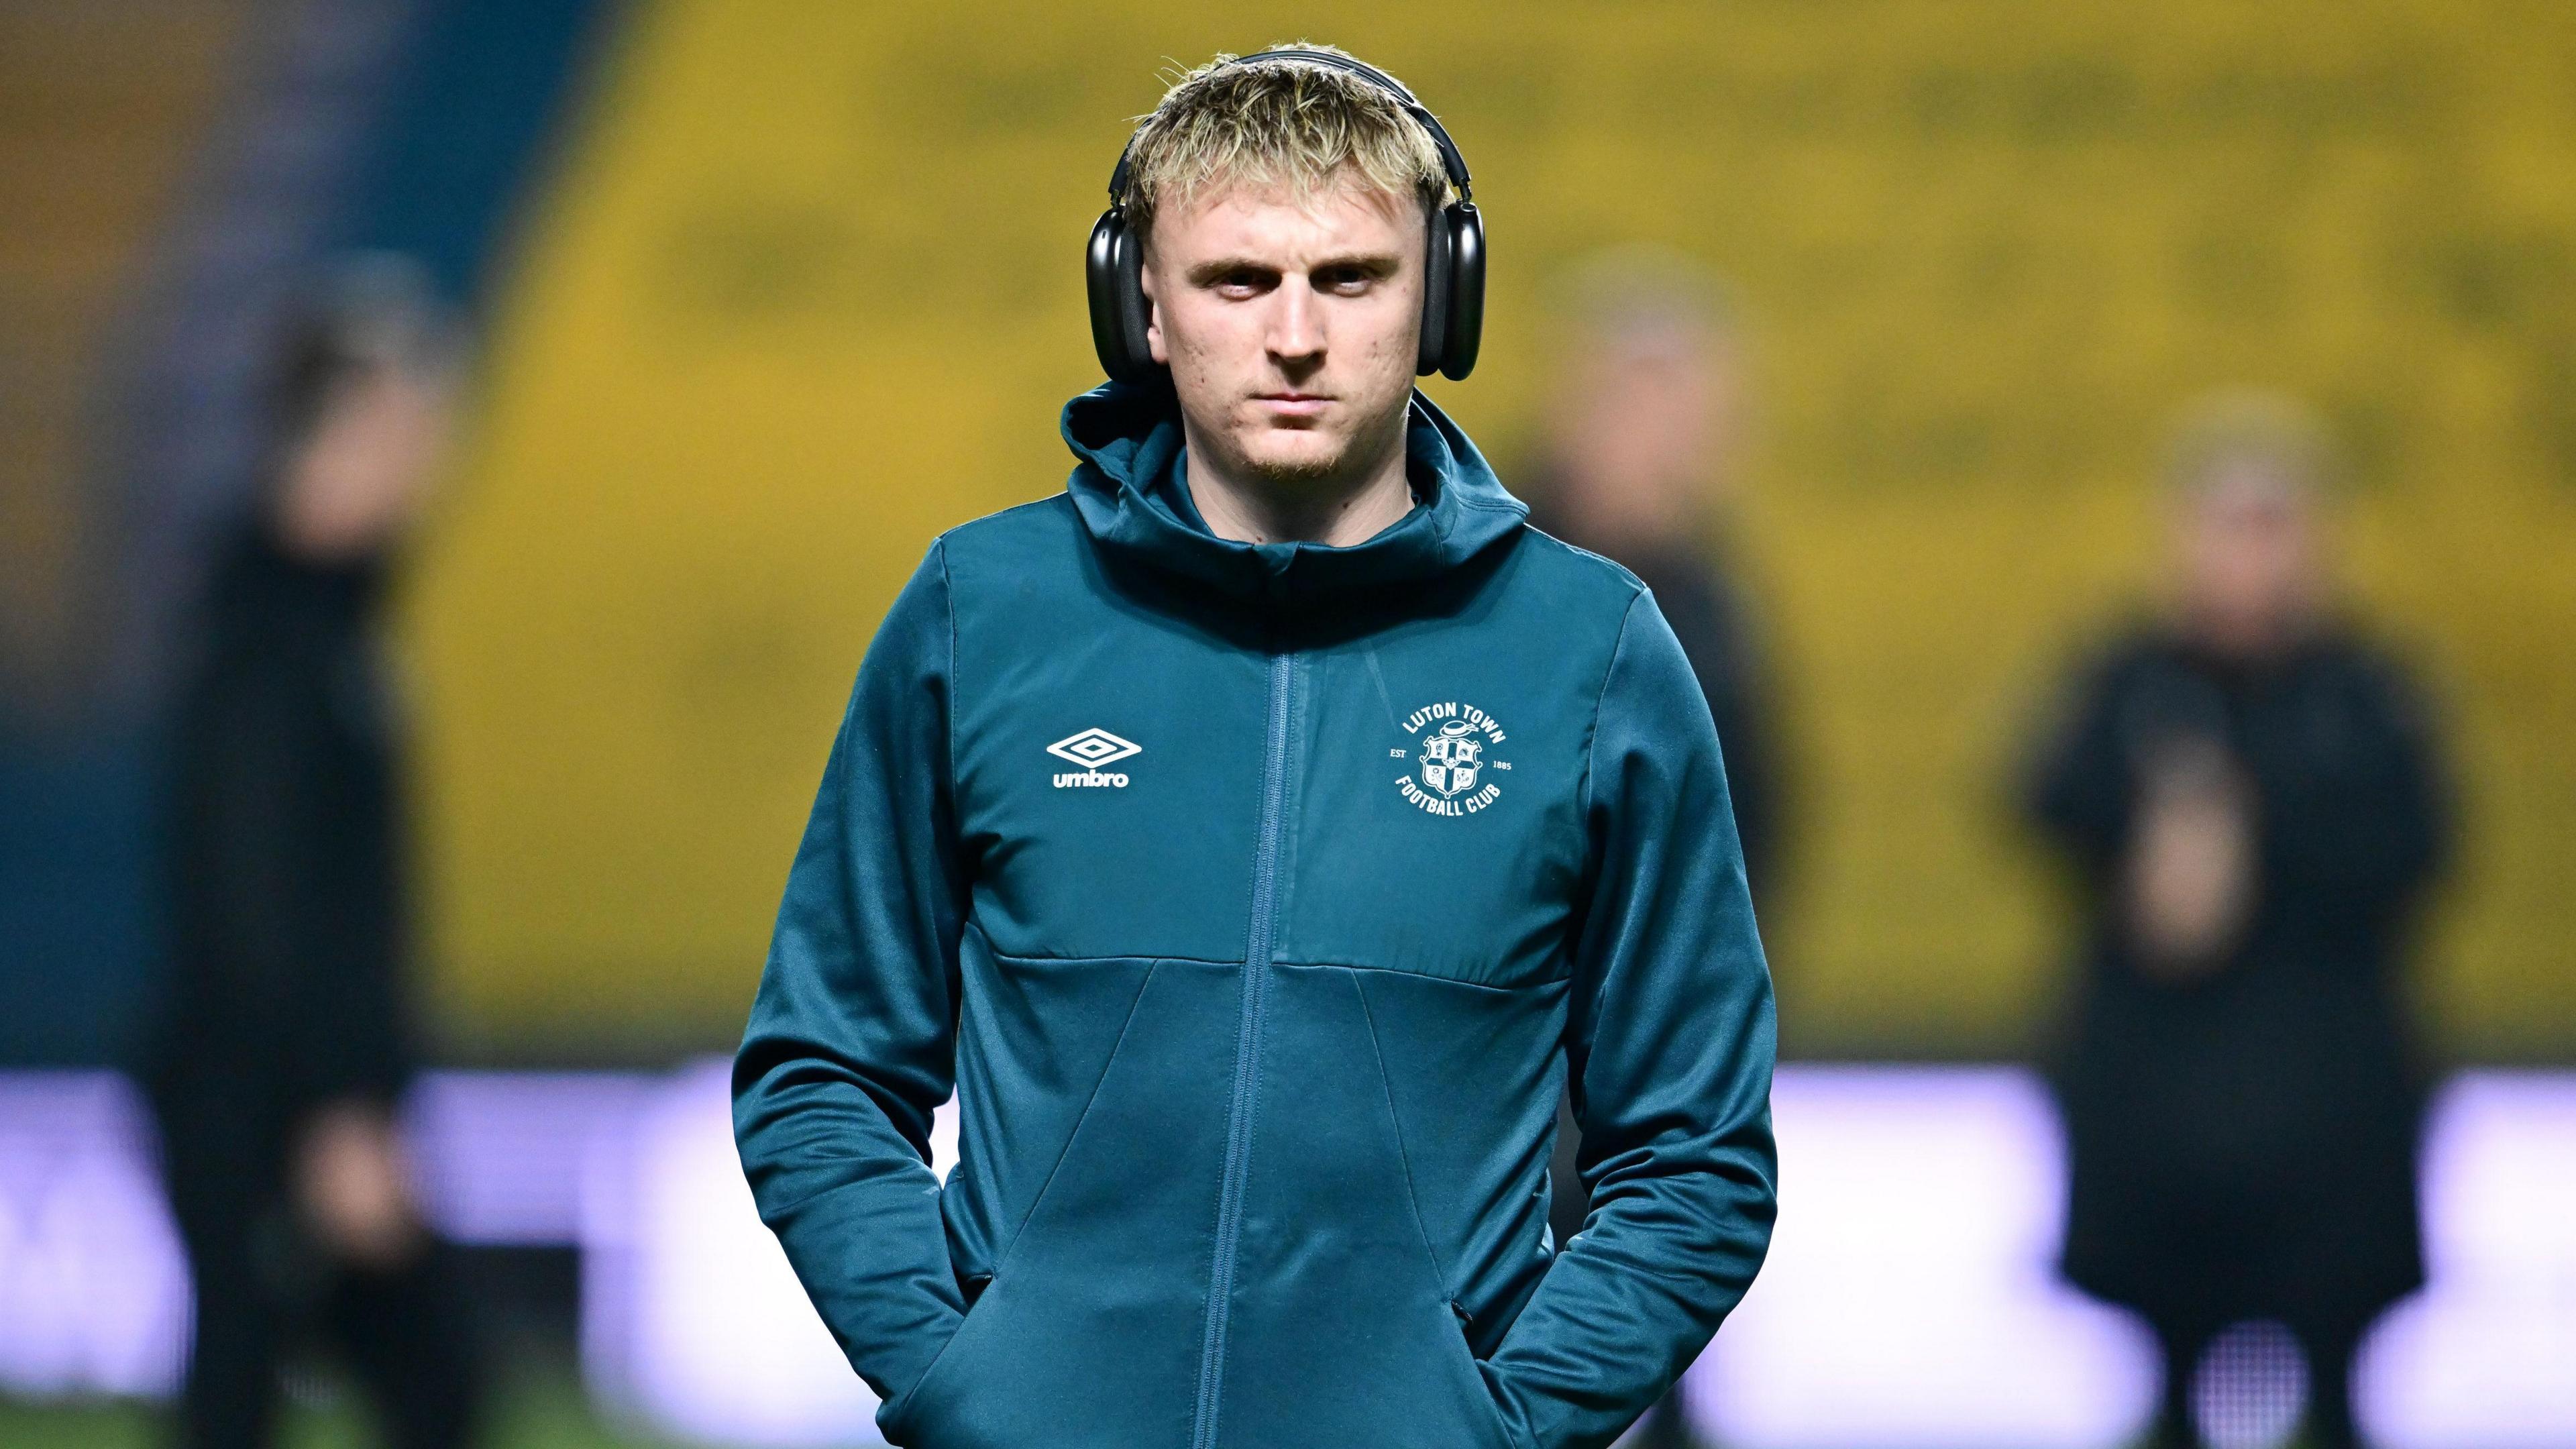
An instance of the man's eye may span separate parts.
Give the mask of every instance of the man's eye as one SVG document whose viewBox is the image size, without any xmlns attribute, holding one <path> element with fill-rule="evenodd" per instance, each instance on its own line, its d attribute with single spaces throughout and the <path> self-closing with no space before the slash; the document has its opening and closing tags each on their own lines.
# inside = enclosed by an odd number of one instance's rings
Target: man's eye
<svg viewBox="0 0 2576 1449">
<path fill-rule="evenodd" d="M 1321 274 L 1316 278 L 1321 288 L 1337 295 L 1354 296 L 1365 293 L 1373 279 L 1368 273 L 1355 269 L 1329 272 Z"/>
</svg>

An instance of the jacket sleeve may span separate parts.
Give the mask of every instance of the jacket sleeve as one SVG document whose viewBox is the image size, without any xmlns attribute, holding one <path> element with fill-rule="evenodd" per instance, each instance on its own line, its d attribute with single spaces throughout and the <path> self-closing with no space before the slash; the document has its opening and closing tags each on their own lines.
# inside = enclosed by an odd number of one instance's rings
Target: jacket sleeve
<svg viewBox="0 0 2576 1449">
<path fill-rule="evenodd" d="M 375 819 L 365 788 L 314 762 L 335 757 L 330 653 L 290 640 L 255 651 L 237 651 L 206 686 L 192 718 L 186 766 L 192 799 L 185 864 L 207 909 L 203 926 L 221 946 L 191 962 L 222 977 L 190 983 L 201 998 L 216 998 L 234 1029 L 198 1046 L 251 1056 L 261 1076 L 283 1077 L 299 1109 L 351 1098 L 391 1107 L 409 1080 L 410 1056 L 399 988 L 398 906 L 389 874 L 336 872 L 336 859 L 381 851 L 388 842 L 361 838 L 349 821 Z"/>
<path fill-rule="evenodd" d="M 943 553 L 936 544 L 889 611 L 866 656 L 788 881 L 762 980 L 732 1072 L 734 1128 L 744 1168 L 763 1221 L 776 1233 L 814 1305 L 860 1376 L 889 1404 L 913 1386 L 962 1319 L 963 1300 L 953 1274 L 927 1142 L 934 1110 L 952 1091 L 959 938 L 967 896 L 950 781 L 948 720 L 953 632 Z"/>
<path fill-rule="evenodd" d="M 2036 744 L 2024 769 L 2020 793 L 2024 817 L 2085 876 L 2102 877 L 2115 869 L 2129 842 L 2135 787 L 2120 737 L 2118 716 L 2125 662 L 2116 654 L 2091 663 L 2062 685 L 2046 719 L 2034 733 Z"/>
<path fill-rule="evenodd" d="M 2440 870 L 2450 843 L 2452 804 L 2431 711 L 2410 682 L 2391 665 L 2367 659 L 2352 666 L 2339 694 L 2340 750 L 2310 750 L 2310 767 L 2295 776 L 2283 798 L 2268 803 L 2261 825 L 2266 868 L 2281 894 L 2308 899 L 2350 920 L 2378 922 L 2410 903 Z"/>
<path fill-rule="evenodd" d="M 1694 1359 L 1750 1284 L 1766 1252 L 1775 1211 L 1776 1161 L 1768 1108 L 1776 1035 L 1771 983 L 1756 930 L 1712 719 L 1676 638 L 1647 593 L 1631 602 L 1597 708 L 1584 807 L 1595 869 L 1577 937 L 1566 1043 L 1571 1101 L 1582 1136 L 1580 1174 L 1590 1199 L 1584 1229 L 1567 1241 L 1486 1368 L 1500 1400 L 1531 1449 L 1606 1445 L 1655 1401 Z"/>
</svg>

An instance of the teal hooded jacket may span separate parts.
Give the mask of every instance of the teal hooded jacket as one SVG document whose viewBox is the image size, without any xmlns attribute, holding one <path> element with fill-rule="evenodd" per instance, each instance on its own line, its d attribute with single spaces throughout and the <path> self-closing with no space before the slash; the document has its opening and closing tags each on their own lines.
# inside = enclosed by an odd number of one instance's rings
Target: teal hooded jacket
<svg viewBox="0 0 2576 1449">
<path fill-rule="evenodd" d="M 1178 417 L 1169 392 L 1110 384 L 1068 404 L 1063 431 L 1079 460 L 1066 492 L 946 532 L 894 603 L 866 655 L 793 868 L 733 1078 L 735 1133 L 757 1205 L 899 1444 L 938 1449 L 1556 1449 L 1607 1444 L 1688 1366 L 1756 1275 L 1774 1218 L 1773 1007 L 1709 712 L 1672 632 L 1633 575 L 1533 529 L 1464 433 L 1418 393 L 1407 421 L 1412 511 L 1362 545 L 1247 544 L 1214 536 L 1189 502 Z M 1587 1225 L 1563 1245 L 1549 1240 L 1547 1176 L 1561 1082 L 1581 1125 Z M 926 1164 L 932 1115 L 955 1090 L 960 1159 L 944 1184 Z"/>
</svg>

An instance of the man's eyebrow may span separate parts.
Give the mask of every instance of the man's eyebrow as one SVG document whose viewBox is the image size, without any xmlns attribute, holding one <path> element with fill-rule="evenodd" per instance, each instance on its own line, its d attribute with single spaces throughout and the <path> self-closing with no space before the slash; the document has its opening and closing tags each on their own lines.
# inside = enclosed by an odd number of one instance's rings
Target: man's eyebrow
<svg viewBox="0 0 2576 1449">
<path fill-rule="evenodd" d="M 1280 269 L 1271 264 L 1242 257 L 1220 257 L 1197 264 L 1187 271 L 1187 278 L 1192 284 L 1205 285 L 1231 276 L 1246 274 L 1278 275 Z"/>
<path fill-rule="evenodd" d="M 1310 270 L 1316 272 L 1339 271 L 1356 271 L 1373 276 L 1389 275 L 1401 268 L 1402 258 L 1398 253 L 1353 253 L 1330 257 L 1318 261 Z"/>
<path fill-rule="evenodd" d="M 1246 257 L 1219 257 L 1192 266 L 1185 275 L 1193 285 L 1208 285 L 1232 276 L 1247 275 L 1278 276 L 1284 270 L 1274 263 Z M 1389 276 L 1402 267 L 1400 254 L 1389 253 L 1352 253 L 1324 257 L 1306 269 L 1311 272 L 1355 271 L 1372 276 Z"/>
</svg>

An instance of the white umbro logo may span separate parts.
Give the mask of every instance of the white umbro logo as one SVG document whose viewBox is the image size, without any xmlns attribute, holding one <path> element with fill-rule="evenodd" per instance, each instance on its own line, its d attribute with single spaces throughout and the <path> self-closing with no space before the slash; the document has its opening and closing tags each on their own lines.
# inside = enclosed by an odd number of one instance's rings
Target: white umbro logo
<svg viewBox="0 0 2576 1449">
<path fill-rule="evenodd" d="M 1125 759 L 1141 752 L 1141 746 L 1097 727 L 1084 730 L 1048 746 L 1048 752 L 1073 763 L 1095 769 L 1102 765 Z"/>
<path fill-rule="evenodd" d="M 1047 746 L 1048 753 L 1085 768 L 1073 772 L 1056 774 L 1052 781 L 1056 788 L 1093 787 L 1124 788 L 1130 781 L 1124 772 L 1102 772 L 1100 766 L 1121 761 L 1141 753 L 1141 746 L 1108 731 L 1095 727 L 1083 730 Z"/>
</svg>

